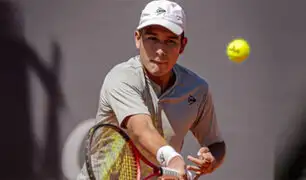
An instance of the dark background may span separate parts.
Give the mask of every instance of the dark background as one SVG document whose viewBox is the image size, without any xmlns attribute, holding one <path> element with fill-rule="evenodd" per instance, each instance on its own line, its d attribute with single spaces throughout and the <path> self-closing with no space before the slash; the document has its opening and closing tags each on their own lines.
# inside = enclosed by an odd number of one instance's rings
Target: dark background
<svg viewBox="0 0 306 180">
<path fill-rule="evenodd" d="M 74 180 L 83 161 L 82 144 L 85 132 L 92 123 L 89 119 L 95 116 L 101 85 L 108 70 L 116 64 L 126 60 L 137 53 L 133 38 L 133 33 L 139 19 L 140 12 L 148 0 L 95 0 L 91 1 L 75 0 L 0 0 L 0 21 L 1 97 L 1 115 L 2 119 L 1 132 L 1 179 L 8 180 L 26 179 L 53 180 Z M 304 94 L 306 87 L 306 57 L 304 53 L 306 49 L 306 1 L 302 0 L 185 0 L 176 1 L 185 8 L 187 16 L 187 27 L 186 36 L 190 39 L 185 53 L 178 61 L 207 79 L 212 88 L 219 124 L 228 146 L 226 161 L 223 166 L 214 173 L 201 178 L 207 180 L 286 180 L 295 180 L 302 171 L 302 165 L 305 152 L 303 133 L 306 116 L 306 99 Z M 251 56 L 244 64 L 234 64 L 227 59 L 224 52 L 226 43 L 236 37 L 242 37 L 247 39 L 251 45 Z M 195 154 L 198 146 L 190 134 L 186 138 L 183 154 Z"/>
</svg>

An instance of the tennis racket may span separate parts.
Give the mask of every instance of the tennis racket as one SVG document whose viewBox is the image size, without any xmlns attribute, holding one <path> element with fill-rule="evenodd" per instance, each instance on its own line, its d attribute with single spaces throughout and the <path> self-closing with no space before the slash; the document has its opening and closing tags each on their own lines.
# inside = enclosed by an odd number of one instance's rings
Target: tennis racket
<svg viewBox="0 0 306 180">
<path fill-rule="evenodd" d="M 132 141 L 125 131 L 117 126 L 109 124 L 98 123 L 89 130 L 88 136 L 86 142 L 86 150 L 85 161 L 86 167 L 90 180 L 108 180 L 112 179 L 121 180 L 148 180 L 152 178 L 156 178 L 161 176 L 166 177 L 170 177 L 175 179 L 175 177 L 179 177 L 179 173 L 177 171 L 164 167 L 159 167 L 152 163 L 143 156 Z M 142 174 L 141 161 L 149 168 L 151 169 L 149 173 Z"/>
</svg>

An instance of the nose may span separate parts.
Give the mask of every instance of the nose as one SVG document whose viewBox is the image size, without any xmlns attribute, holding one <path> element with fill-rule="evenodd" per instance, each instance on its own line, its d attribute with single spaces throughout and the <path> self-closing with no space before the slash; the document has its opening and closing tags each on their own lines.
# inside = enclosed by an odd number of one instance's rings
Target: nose
<svg viewBox="0 0 306 180">
<path fill-rule="evenodd" d="M 156 52 L 157 55 L 160 56 L 165 56 L 166 54 L 166 53 L 163 49 L 159 48 L 158 48 Z"/>
</svg>

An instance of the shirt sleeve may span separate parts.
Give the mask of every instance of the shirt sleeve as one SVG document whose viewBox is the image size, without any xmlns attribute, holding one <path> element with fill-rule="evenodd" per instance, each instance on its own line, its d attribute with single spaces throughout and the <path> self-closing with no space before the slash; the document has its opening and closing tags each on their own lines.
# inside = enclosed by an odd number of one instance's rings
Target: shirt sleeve
<svg viewBox="0 0 306 180">
<path fill-rule="evenodd" d="M 142 92 L 143 87 L 141 79 L 133 70 L 126 70 L 123 72 L 110 74 L 105 80 L 103 86 L 101 95 L 100 100 L 103 97 L 106 103 L 114 113 L 120 125 L 122 125 L 122 122 L 129 116 L 139 114 L 146 114 L 150 115 L 149 111 L 145 103 L 143 96 L 143 90 Z"/>
<path fill-rule="evenodd" d="M 194 123 L 191 129 L 191 131 L 198 141 L 201 146 L 207 146 L 214 143 L 223 141 L 223 140 L 220 133 L 218 124 L 215 111 L 211 93 L 209 90 L 203 100 L 199 110 L 199 114 L 197 119 Z"/>
</svg>

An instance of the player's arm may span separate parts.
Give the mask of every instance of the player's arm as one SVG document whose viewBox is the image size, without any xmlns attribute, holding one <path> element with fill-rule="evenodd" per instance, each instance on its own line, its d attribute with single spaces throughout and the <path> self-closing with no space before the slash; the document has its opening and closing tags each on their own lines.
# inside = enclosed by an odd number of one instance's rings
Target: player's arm
<svg viewBox="0 0 306 180">
<path fill-rule="evenodd" d="M 136 141 L 144 148 L 149 152 L 150 152 L 152 156 L 156 158 L 160 164 L 169 168 L 174 169 L 178 171 L 183 175 L 185 174 L 185 163 L 183 157 L 179 154 L 170 146 L 169 146 L 165 140 L 159 133 L 153 125 L 151 117 L 149 115 L 139 114 L 138 115 L 134 115 L 127 117 L 122 125 L 126 127 L 131 137 L 134 142 Z"/>
<path fill-rule="evenodd" d="M 208 91 L 202 102 L 200 109 L 199 115 L 197 121 L 192 125 L 194 126 L 190 129 L 202 147 L 208 147 L 209 150 L 216 160 L 215 168 L 219 167 L 222 164 L 225 157 L 226 151 L 226 145 L 221 135 L 216 117 L 216 115 L 212 98 L 212 96 L 209 90 Z"/>
<path fill-rule="evenodd" d="M 126 118 L 122 124 L 123 127 L 126 127 L 133 140 L 138 142 L 149 151 L 152 155 L 156 156 L 157 154 L 158 149 L 163 146 L 167 145 L 167 143 L 163 137 L 162 137 L 154 126 L 152 122 L 152 120 L 150 116 L 146 114 L 135 114 L 137 115 L 132 115 Z"/>
<path fill-rule="evenodd" d="M 142 91 L 143 93 L 143 88 L 138 79 L 140 79 L 132 72 L 127 72 L 130 74 L 112 76 L 112 80 L 110 80 L 110 77 L 107 77 L 104 83 L 101 103 L 106 102 L 110 105 L 116 116 L 119 122 L 121 127 L 126 128 L 130 136 L 134 142 L 137 142 L 148 152 L 157 159 L 160 164 L 167 166 L 172 158 L 177 156 L 180 157 L 180 156 L 172 147 L 168 145 L 164 138 L 162 137 L 154 126 L 152 122 L 151 116 L 147 106 L 144 101 Z"/>
</svg>

